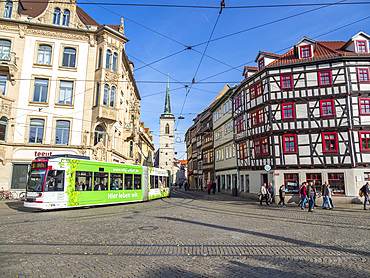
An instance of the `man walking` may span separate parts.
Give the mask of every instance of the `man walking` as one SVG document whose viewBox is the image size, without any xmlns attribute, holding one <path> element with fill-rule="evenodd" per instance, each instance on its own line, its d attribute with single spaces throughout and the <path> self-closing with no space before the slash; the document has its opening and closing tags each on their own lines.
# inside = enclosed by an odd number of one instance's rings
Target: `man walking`
<svg viewBox="0 0 370 278">
<path fill-rule="evenodd" d="M 329 187 L 328 182 L 325 182 L 325 183 L 322 188 L 323 203 L 322 208 L 322 209 L 326 209 L 326 204 L 328 204 L 328 208 L 331 209 L 332 209 L 332 207 L 330 203 L 329 196 L 330 193 L 328 192 L 330 191 Z"/>
<path fill-rule="evenodd" d="M 261 186 L 260 193 L 261 197 L 260 202 L 260 204 L 261 206 L 264 198 L 266 199 L 266 205 L 270 205 L 269 204 L 268 196 L 269 194 L 266 183 L 265 183 Z"/>
<path fill-rule="evenodd" d="M 316 193 L 316 191 L 314 187 L 312 182 L 311 181 L 308 185 L 307 190 L 307 196 L 309 199 L 309 208 L 308 212 L 313 212 L 313 210 L 315 203 L 314 197 Z"/>
<path fill-rule="evenodd" d="M 275 197 L 274 188 L 272 184 L 273 183 L 269 183 L 268 189 L 269 195 L 269 200 L 270 204 L 276 203 L 275 202 Z"/>
</svg>

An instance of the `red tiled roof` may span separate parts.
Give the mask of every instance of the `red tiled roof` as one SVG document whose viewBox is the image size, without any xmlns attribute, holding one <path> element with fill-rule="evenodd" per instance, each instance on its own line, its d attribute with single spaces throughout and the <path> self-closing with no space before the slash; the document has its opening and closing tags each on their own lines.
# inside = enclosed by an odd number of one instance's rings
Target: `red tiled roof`
<svg viewBox="0 0 370 278">
<path fill-rule="evenodd" d="M 265 53 L 263 54 L 274 56 L 281 57 L 282 55 L 271 53 L 263 51 L 259 51 L 259 53 Z"/>
<path fill-rule="evenodd" d="M 119 29 L 120 25 L 106 25 L 113 29 L 117 31 L 119 31 Z"/>
<path fill-rule="evenodd" d="M 243 67 L 249 69 L 254 70 L 258 70 L 258 67 L 245 66 Z"/>
<path fill-rule="evenodd" d="M 347 43 L 343 41 L 316 41 L 316 48 L 314 52 L 314 56 L 310 58 L 300 59 L 296 55 L 294 47 L 273 62 L 268 65 L 268 67 L 273 66 L 289 64 L 302 62 L 307 61 L 311 61 L 320 60 L 337 57 L 342 56 L 370 56 L 370 53 L 360 54 L 344 50 L 341 48 Z"/>
<path fill-rule="evenodd" d="M 23 8 L 23 10 L 19 13 L 22 15 L 26 15 L 31 17 L 34 18 L 38 16 L 45 10 L 47 6 L 49 1 L 47 0 L 40 0 L 35 3 L 34 0 L 21 0 L 21 4 Z"/>
<path fill-rule="evenodd" d="M 92 25 L 99 26 L 99 23 L 98 23 L 93 19 L 84 11 L 79 7 L 76 7 L 77 14 L 81 21 L 86 25 Z"/>
</svg>

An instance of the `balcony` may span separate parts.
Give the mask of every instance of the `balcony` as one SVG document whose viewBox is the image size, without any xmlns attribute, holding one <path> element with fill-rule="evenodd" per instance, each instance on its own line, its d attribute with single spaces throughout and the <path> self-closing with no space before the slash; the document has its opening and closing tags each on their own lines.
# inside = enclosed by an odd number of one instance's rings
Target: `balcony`
<svg viewBox="0 0 370 278">
<path fill-rule="evenodd" d="M 107 121 L 110 122 L 114 122 L 118 121 L 118 110 L 114 108 L 111 108 L 106 106 L 98 105 L 93 108 L 93 114 L 94 116 Z"/>
<path fill-rule="evenodd" d="M 0 71 L 5 71 L 9 73 L 10 79 L 11 82 L 14 87 L 15 83 L 15 76 L 18 71 L 17 62 L 17 58 L 15 52 L 10 52 L 10 54 L 7 54 L 5 53 L 0 56 Z"/>
</svg>

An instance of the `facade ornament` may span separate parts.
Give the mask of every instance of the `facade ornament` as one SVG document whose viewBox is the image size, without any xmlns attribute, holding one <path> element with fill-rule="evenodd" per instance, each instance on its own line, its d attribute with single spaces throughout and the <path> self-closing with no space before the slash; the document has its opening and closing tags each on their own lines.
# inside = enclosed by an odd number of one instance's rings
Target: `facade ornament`
<svg viewBox="0 0 370 278">
<path fill-rule="evenodd" d="M 27 26 L 22 24 L 19 24 L 19 37 L 23 39 L 25 36 L 27 28 Z"/>
<path fill-rule="evenodd" d="M 6 163 L 5 159 L 6 160 L 5 158 L 6 156 L 6 152 L 5 148 L 0 148 L 0 161 L 4 167 Z"/>
<path fill-rule="evenodd" d="M 106 161 L 107 159 L 107 150 L 103 143 L 103 142 L 102 138 L 92 149 L 92 156 L 93 160 L 102 161 Z"/>
<path fill-rule="evenodd" d="M 94 47 L 95 43 L 95 39 L 93 34 L 89 34 L 89 39 L 90 47 Z"/>
</svg>

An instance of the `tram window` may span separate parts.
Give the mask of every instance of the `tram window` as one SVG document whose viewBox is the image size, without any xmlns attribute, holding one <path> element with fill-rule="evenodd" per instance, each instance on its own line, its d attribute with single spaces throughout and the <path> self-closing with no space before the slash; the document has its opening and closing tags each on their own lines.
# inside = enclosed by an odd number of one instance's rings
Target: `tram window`
<svg viewBox="0 0 370 278">
<path fill-rule="evenodd" d="M 155 175 L 154 182 L 154 188 L 158 188 L 158 178 L 160 177 L 156 176 Z"/>
<path fill-rule="evenodd" d="M 141 189 L 141 175 L 139 175 L 135 174 L 134 177 L 134 188 L 137 189 Z"/>
<path fill-rule="evenodd" d="M 108 188 L 108 173 L 98 172 L 94 172 L 94 191 L 105 190 L 109 189 Z"/>
<path fill-rule="evenodd" d="M 111 173 L 110 176 L 110 190 L 122 190 L 123 188 L 123 174 L 116 174 Z"/>
<path fill-rule="evenodd" d="M 150 188 L 154 188 L 154 176 L 151 175 L 150 178 Z"/>
<path fill-rule="evenodd" d="M 92 172 L 78 171 L 76 171 L 75 187 L 75 191 L 91 191 L 92 189 L 91 183 L 92 177 Z"/>
<path fill-rule="evenodd" d="M 125 190 L 130 190 L 134 189 L 132 188 L 133 180 L 133 175 L 131 174 L 125 174 Z"/>
<path fill-rule="evenodd" d="M 60 170 L 54 171 L 53 170 L 49 170 L 48 172 L 47 179 L 45 185 L 45 191 L 64 191 L 64 171 Z"/>
</svg>

